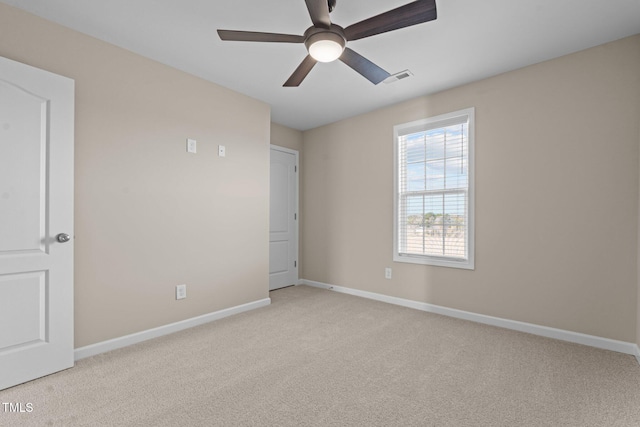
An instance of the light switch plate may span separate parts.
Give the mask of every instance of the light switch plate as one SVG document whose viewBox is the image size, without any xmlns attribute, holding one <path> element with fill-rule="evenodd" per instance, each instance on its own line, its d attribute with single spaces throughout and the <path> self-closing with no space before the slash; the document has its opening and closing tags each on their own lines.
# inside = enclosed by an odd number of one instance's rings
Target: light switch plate
<svg viewBox="0 0 640 427">
<path fill-rule="evenodd" d="M 178 300 L 186 298 L 186 284 L 176 285 L 176 300 Z"/>
<path fill-rule="evenodd" d="M 187 139 L 187 152 L 190 153 L 196 153 L 196 140 L 194 139 Z"/>
<path fill-rule="evenodd" d="M 226 150 L 224 145 L 219 145 L 219 149 L 218 154 L 220 157 L 225 157 L 226 153 Z"/>
</svg>

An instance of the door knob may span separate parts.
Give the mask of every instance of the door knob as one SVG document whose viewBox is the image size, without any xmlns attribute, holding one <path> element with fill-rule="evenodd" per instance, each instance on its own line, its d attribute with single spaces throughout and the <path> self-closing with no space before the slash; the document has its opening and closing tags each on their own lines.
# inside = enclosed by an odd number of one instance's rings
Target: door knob
<svg viewBox="0 0 640 427">
<path fill-rule="evenodd" d="M 61 243 L 63 243 L 68 242 L 71 238 L 68 234 L 64 233 L 61 233 L 56 236 L 56 240 Z"/>
</svg>

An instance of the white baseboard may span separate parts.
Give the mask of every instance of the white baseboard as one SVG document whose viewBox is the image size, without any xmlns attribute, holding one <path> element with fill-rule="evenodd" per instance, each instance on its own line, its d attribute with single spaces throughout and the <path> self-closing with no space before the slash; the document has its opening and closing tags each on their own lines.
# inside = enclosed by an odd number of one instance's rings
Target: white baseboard
<svg viewBox="0 0 640 427">
<path fill-rule="evenodd" d="M 564 330 L 558 329 L 512 320 L 483 315 L 426 303 L 379 294 L 370 292 L 313 281 L 301 279 L 299 284 L 325 289 L 393 304 L 418 310 L 504 328 L 546 337 L 608 350 L 633 355 L 640 361 L 640 351 L 638 346 L 634 343 L 625 342 Z"/>
<path fill-rule="evenodd" d="M 271 303 L 270 297 L 260 300 L 229 308 L 166 325 L 113 339 L 83 347 L 74 350 L 74 359 L 78 360 L 109 351 L 121 348 L 155 338 L 207 323 L 237 314 L 263 307 Z"/>
</svg>

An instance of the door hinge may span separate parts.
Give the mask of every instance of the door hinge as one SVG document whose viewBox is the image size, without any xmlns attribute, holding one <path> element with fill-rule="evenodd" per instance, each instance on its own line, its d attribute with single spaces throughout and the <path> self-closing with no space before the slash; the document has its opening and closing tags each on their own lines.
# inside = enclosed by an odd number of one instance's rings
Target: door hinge
<svg viewBox="0 0 640 427">
<path fill-rule="evenodd" d="M 297 166 L 294 166 L 294 172 L 298 173 L 297 172 Z"/>
<path fill-rule="evenodd" d="M 297 261 L 294 261 L 294 268 L 297 268 Z"/>
<path fill-rule="evenodd" d="M 294 220 L 297 220 L 297 213 L 294 213 Z"/>
</svg>

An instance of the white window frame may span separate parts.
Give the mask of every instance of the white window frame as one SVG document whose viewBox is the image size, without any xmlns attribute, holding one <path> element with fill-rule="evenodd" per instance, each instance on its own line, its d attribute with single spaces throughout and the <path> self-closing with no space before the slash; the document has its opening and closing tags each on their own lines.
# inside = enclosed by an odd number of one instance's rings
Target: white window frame
<svg viewBox="0 0 640 427">
<path fill-rule="evenodd" d="M 471 107 L 466 109 L 394 126 L 394 216 L 393 233 L 394 245 L 393 261 L 400 262 L 475 270 L 475 178 L 475 125 L 475 109 Z M 401 169 L 399 163 L 399 138 L 405 135 L 448 126 L 455 123 L 460 123 L 466 119 L 468 126 L 468 196 L 467 200 L 468 206 L 468 222 L 466 232 L 466 246 L 467 259 L 414 254 L 400 254 L 400 226 L 399 222 L 400 194 L 400 177 Z"/>
</svg>

